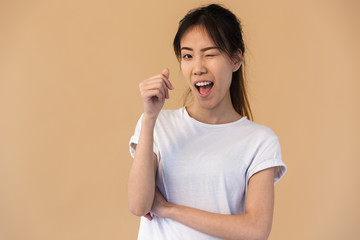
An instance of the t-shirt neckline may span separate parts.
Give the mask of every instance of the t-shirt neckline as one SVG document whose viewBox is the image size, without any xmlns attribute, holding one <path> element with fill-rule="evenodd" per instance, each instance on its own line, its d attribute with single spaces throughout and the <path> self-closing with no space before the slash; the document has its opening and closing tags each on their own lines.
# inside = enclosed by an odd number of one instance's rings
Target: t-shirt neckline
<svg viewBox="0 0 360 240">
<path fill-rule="evenodd" d="M 247 118 L 247 116 L 243 116 L 239 119 L 235 121 L 227 123 L 217 124 L 210 124 L 202 122 L 199 121 L 191 117 L 187 111 L 186 106 L 182 107 L 182 111 L 184 112 L 185 118 L 189 119 L 189 120 L 198 125 L 211 128 L 221 128 L 235 125 L 246 120 Z"/>
</svg>

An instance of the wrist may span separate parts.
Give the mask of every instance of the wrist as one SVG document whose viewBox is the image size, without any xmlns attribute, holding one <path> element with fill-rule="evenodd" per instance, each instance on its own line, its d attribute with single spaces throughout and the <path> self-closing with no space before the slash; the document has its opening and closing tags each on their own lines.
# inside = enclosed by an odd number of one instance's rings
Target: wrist
<svg viewBox="0 0 360 240">
<path fill-rule="evenodd" d="M 147 129 L 154 129 L 157 118 L 157 116 L 150 116 L 146 114 L 144 114 L 143 117 L 142 122 L 142 126 Z"/>
<path fill-rule="evenodd" d="M 156 120 L 157 120 L 158 114 L 155 115 L 144 113 L 143 118 L 143 123 L 146 123 L 155 124 Z"/>
<path fill-rule="evenodd" d="M 166 207 L 164 209 L 164 217 L 172 219 L 174 219 L 174 218 L 176 214 L 177 208 L 180 206 L 171 203 L 167 203 Z"/>
</svg>

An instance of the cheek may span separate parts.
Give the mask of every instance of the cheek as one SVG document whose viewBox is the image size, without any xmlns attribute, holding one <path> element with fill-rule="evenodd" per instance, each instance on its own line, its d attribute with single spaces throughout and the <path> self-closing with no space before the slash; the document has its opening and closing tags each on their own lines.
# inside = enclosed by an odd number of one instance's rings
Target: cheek
<svg viewBox="0 0 360 240">
<path fill-rule="evenodd" d="M 187 82 L 191 81 L 190 80 L 190 69 L 188 65 L 186 64 L 181 64 L 180 67 L 183 75 Z"/>
<path fill-rule="evenodd" d="M 222 68 L 217 69 L 220 70 L 217 72 L 218 76 L 220 76 L 222 84 L 222 88 L 226 91 L 229 90 L 232 81 L 232 77 L 233 71 L 232 73 L 232 68 L 227 65 L 223 65 Z"/>
<path fill-rule="evenodd" d="M 180 65 L 180 68 L 183 74 L 186 75 L 184 74 L 188 71 L 188 67 L 187 64 L 182 61 Z"/>
</svg>

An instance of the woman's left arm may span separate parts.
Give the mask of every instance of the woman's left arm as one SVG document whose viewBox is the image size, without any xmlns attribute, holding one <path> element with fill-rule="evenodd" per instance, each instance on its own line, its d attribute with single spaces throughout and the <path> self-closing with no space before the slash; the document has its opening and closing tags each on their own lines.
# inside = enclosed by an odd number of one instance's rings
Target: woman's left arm
<svg viewBox="0 0 360 240">
<path fill-rule="evenodd" d="M 151 212 L 159 217 L 170 218 L 192 228 L 210 235 L 226 239 L 267 239 L 270 233 L 271 229 L 273 215 L 274 201 L 274 168 L 269 168 L 254 174 L 249 181 L 245 207 L 245 213 L 241 215 L 229 215 L 212 213 L 188 207 L 173 204 L 166 201 L 158 190 L 156 190 L 155 199 Z"/>
</svg>

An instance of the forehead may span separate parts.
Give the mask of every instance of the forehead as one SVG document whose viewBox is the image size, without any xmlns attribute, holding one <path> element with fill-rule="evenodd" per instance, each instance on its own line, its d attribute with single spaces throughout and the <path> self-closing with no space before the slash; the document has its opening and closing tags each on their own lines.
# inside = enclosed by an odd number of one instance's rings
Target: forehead
<svg viewBox="0 0 360 240">
<path fill-rule="evenodd" d="M 183 47 L 193 47 L 200 46 L 202 47 L 206 45 L 207 46 L 215 46 L 214 41 L 213 41 L 205 27 L 198 25 L 197 25 L 190 28 L 185 32 L 180 41 L 180 46 Z"/>
</svg>

